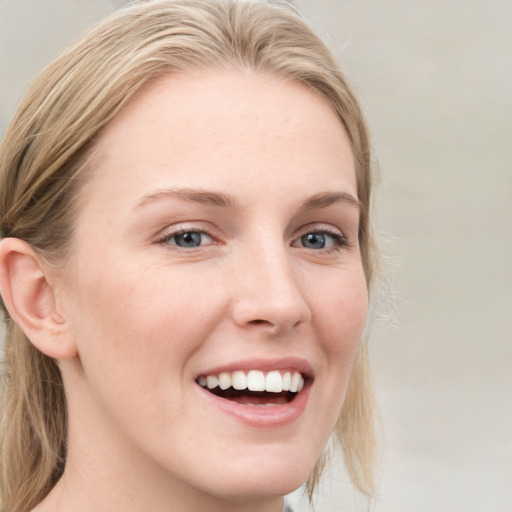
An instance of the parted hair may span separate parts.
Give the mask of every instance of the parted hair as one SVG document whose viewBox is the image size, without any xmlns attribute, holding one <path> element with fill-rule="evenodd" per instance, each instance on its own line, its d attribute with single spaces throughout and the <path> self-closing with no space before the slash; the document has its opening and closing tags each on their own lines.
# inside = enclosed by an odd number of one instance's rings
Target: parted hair
<svg viewBox="0 0 512 512">
<path fill-rule="evenodd" d="M 355 160 L 358 198 L 361 204 L 359 236 L 364 268 L 369 291 L 374 283 L 377 255 L 370 220 L 372 165 L 368 132 L 362 111 L 337 61 L 319 38 L 292 8 L 276 3 L 227 0 L 138 0 L 130 3 L 112 14 L 84 34 L 46 68 L 28 90 L 8 129 L 0 147 L 0 237 L 18 237 L 27 242 L 47 261 L 63 264 L 73 247 L 73 228 L 78 212 L 76 199 L 88 165 L 94 165 L 92 149 L 103 128 L 142 86 L 164 74 L 205 69 L 249 69 L 256 73 L 278 76 L 304 84 L 322 97 L 335 111 L 349 136 Z M 66 399 L 58 362 L 37 350 L 2 305 L 6 327 L 5 350 L 0 418 L 1 509 L 5 512 L 27 512 L 44 498 L 62 475 L 66 462 L 67 424 Z M 332 436 L 341 446 L 348 471 L 355 486 L 367 495 L 372 493 L 375 443 L 372 392 L 369 373 L 366 341 L 362 339 L 357 353 L 345 402 Z M 307 483 L 310 498 L 328 457 L 327 451 L 319 460 Z"/>
</svg>

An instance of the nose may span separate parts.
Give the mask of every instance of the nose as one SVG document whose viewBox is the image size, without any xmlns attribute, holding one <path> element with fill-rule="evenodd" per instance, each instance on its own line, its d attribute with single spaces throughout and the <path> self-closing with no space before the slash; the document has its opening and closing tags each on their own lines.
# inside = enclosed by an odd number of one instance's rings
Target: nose
<svg viewBox="0 0 512 512">
<path fill-rule="evenodd" d="M 291 257 L 282 245 L 276 250 L 261 250 L 249 251 L 237 266 L 235 276 L 235 294 L 232 312 L 234 322 L 241 327 L 253 327 L 258 326 L 271 335 L 277 335 L 287 332 L 311 320 L 311 311 L 300 284 L 300 276 L 298 270 L 293 268 Z"/>
</svg>

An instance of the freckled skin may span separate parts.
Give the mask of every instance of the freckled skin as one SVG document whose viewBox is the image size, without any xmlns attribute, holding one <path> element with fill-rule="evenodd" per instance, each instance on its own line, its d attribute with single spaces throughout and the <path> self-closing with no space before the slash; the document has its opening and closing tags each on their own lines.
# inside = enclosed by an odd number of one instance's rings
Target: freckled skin
<svg viewBox="0 0 512 512">
<path fill-rule="evenodd" d="M 171 502 L 173 512 L 201 510 L 280 510 L 281 496 L 299 486 L 308 476 L 330 434 L 344 398 L 355 353 L 366 318 L 367 292 L 357 239 L 358 208 L 343 202 L 301 212 L 304 199 L 318 193 L 340 191 L 357 197 L 353 158 L 347 135 L 333 111 L 319 96 L 301 85 L 278 78 L 247 73 L 211 72 L 199 77 L 168 75 L 142 89 L 102 133 L 94 176 L 84 187 L 71 263 L 57 280 L 58 306 L 80 355 L 74 359 L 61 361 L 70 413 L 69 457 L 64 477 L 40 509 L 141 511 L 168 510 Z M 195 380 L 204 370 L 242 359 L 270 359 L 296 356 L 309 362 L 315 378 L 305 410 L 297 420 L 280 428 L 254 428 L 204 402 Z M 140 203 L 157 190 L 205 190 L 228 195 L 237 204 L 226 207 L 165 195 Z M 302 235 L 325 230 L 342 233 L 348 244 L 333 249 L 333 235 L 327 234 L 328 248 L 305 248 Z M 205 232 L 198 248 L 180 248 L 172 234 L 182 230 Z"/>
</svg>

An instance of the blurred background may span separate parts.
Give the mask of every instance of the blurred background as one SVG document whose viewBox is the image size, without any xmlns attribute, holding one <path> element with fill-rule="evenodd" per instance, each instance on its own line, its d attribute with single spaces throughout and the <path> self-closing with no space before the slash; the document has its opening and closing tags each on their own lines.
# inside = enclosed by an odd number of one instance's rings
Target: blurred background
<svg viewBox="0 0 512 512">
<path fill-rule="evenodd" d="M 376 221 L 396 304 L 375 321 L 371 341 L 371 354 L 376 391 L 381 410 L 384 447 L 380 470 L 379 494 L 371 509 L 380 512 L 512 512 L 512 28 L 512 0 L 296 0 L 296 4 L 343 63 L 361 99 L 370 121 L 381 178 L 377 193 Z M 0 0 L 0 137 L 4 131 L 28 83 L 60 50 L 86 27 L 124 2 L 109 0 Z M 316 512 L 367 510 L 367 504 L 351 488 L 338 463 L 328 473 L 316 500 Z M 300 511 L 308 511 L 307 503 L 297 494 L 294 498 Z"/>
</svg>

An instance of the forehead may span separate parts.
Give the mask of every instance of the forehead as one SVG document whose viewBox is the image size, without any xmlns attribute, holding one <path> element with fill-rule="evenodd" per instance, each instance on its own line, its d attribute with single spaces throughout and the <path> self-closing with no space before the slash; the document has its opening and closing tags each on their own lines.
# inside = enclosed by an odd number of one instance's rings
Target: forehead
<svg viewBox="0 0 512 512">
<path fill-rule="evenodd" d="M 98 171 L 91 184 L 101 189 L 131 188 L 141 192 L 146 187 L 167 187 L 170 180 L 173 186 L 188 187 L 206 179 L 213 184 L 234 185 L 242 180 L 253 180 L 257 174 L 268 173 L 269 187 L 293 187 L 297 179 L 321 177 L 319 188 L 342 188 L 356 196 L 355 176 L 351 146 L 346 132 L 336 114 L 323 98 L 302 84 L 274 76 L 242 71 L 213 71 L 195 75 L 170 74 L 144 85 L 106 128 L 98 141 L 95 166 Z"/>
</svg>

